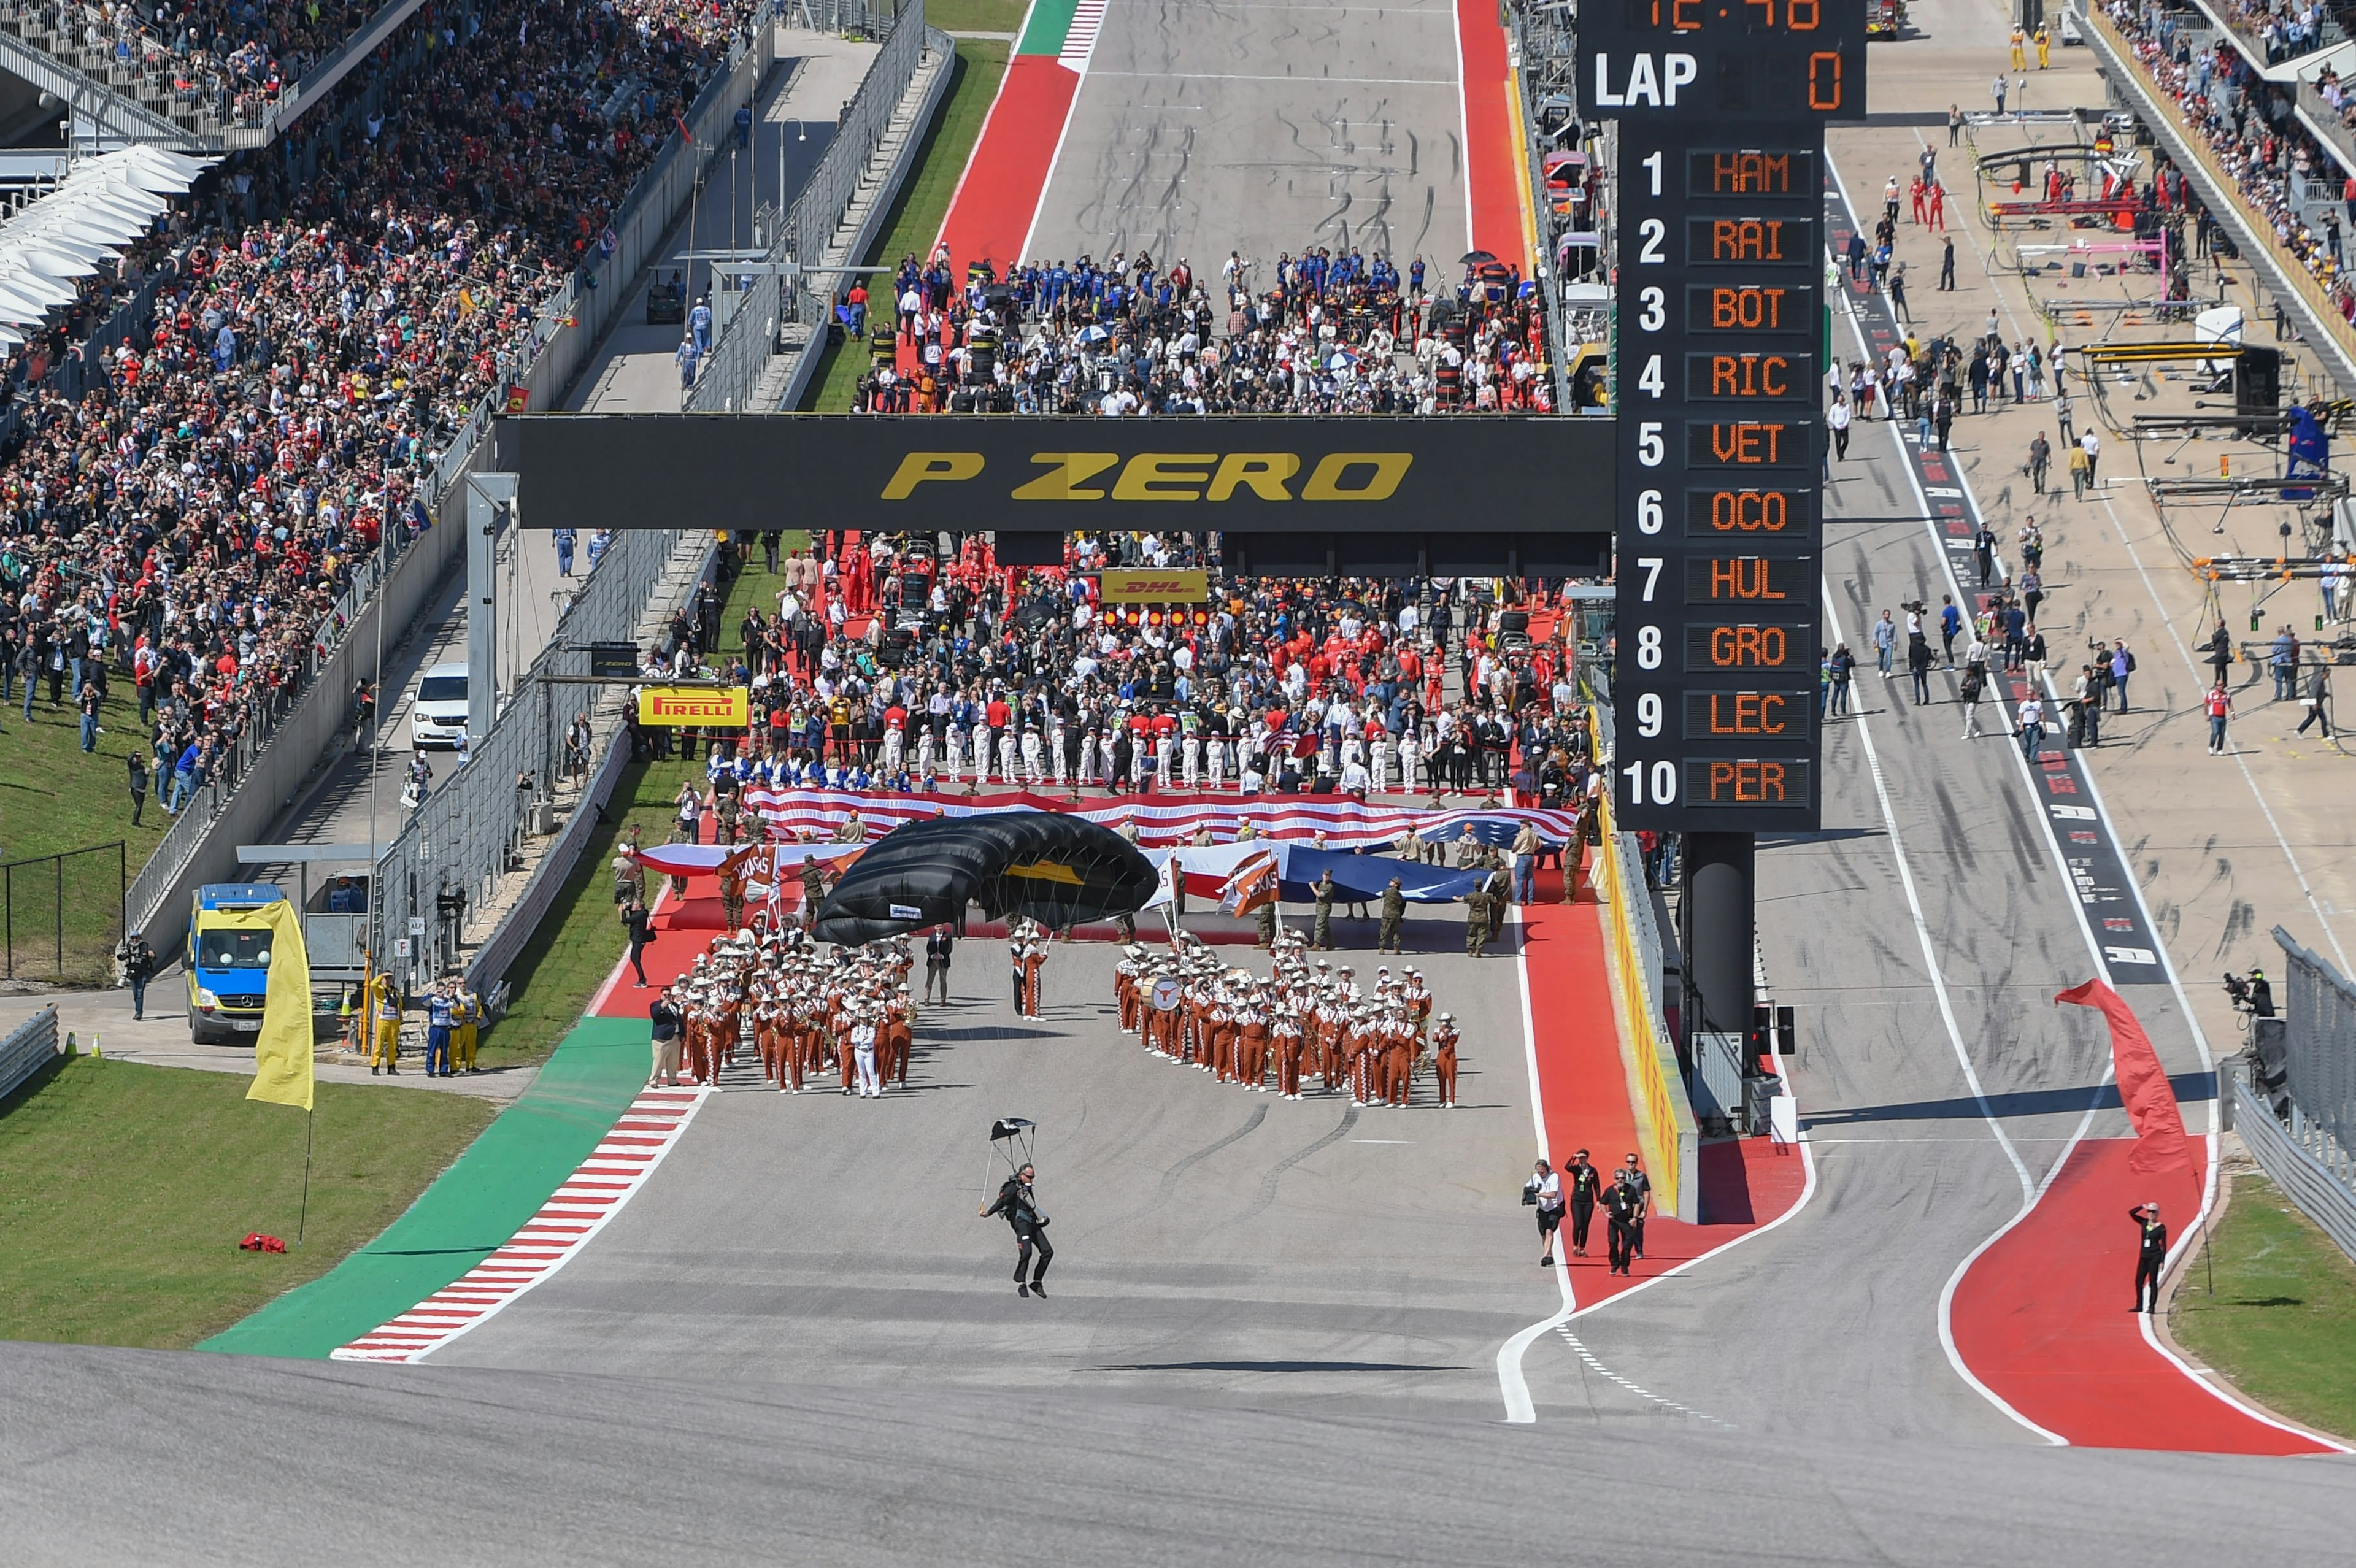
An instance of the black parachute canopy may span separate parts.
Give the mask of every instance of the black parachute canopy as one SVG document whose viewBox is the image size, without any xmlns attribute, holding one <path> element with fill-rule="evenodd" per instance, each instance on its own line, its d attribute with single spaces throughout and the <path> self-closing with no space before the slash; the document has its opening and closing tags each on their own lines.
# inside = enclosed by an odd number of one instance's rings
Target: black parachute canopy
<svg viewBox="0 0 2356 1568">
<path fill-rule="evenodd" d="M 851 946 L 958 919 L 971 901 L 991 920 L 1020 914 L 1056 928 L 1137 912 L 1151 897 L 1158 883 L 1154 865 L 1118 833 L 1081 817 L 1035 810 L 926 819 L 900 827 L 860 855 L 819 910 L 814 934 L 819 940 Z"/>
</svg>

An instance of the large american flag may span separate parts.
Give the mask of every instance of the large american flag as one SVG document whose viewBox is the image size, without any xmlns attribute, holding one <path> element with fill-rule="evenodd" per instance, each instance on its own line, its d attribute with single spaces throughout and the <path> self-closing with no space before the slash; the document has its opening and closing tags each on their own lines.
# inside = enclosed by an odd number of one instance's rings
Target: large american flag
<svg viewBox="0 0 2356 1568">
<path fill-rule="evenodd" d="M 1489 830 L 1484 838 L 1529 822 L 1550 843 L 1569 842 L 1577 827 L 1576 813 L 1544 808 L 1495 806 L 1439 810 L 1364 803 L 1348 796 L 1240 795 L 1232 793 L 1101 797 L 1076 806 L 1068 795 L 1012 792 L 979 795 L 861 793 L 754 787 L 744 792 L 746 809 L 767 825 L 772 837 L 830 837 L 856 812 L 873 839 L 911 820 L 1033 809 L 1077 816 L 1116 829 L 1134 825 L 1141 846 L 1165 847 L 1186 843 L 1206 826 L 1216 841 L 1232 841 L 1248 823 L 1260 838 L 1310 839 L 1322 831 L 1334 848 L 1388 847 L 1410 833 L 1428 839 L 1457 837 L 1466 824 Z"/>
</svg>

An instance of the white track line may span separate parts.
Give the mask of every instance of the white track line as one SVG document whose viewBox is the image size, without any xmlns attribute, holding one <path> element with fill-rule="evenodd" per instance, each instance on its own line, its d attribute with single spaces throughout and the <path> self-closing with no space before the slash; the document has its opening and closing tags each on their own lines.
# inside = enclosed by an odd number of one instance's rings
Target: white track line
<svg viewBox="0 0 2356 1568">
<path fill-rule="evenodd" d="M 1888 791 L 1886 780 L 1861 709 L 1855 716 L 1858 733 L 1919 943 L 1951 1046 L 1984 1120 L 2017 1173 L 2021 1189 L 2021 1206 L 2006 1230 L 2024 1217 L 2035 1202 L 2038 1189 L 2027 1166 L 1989 1103 L 1962 1037 Z M 1943 1288 L 1937 1311 L 1941 1346 L 1956 1374 L 2004 1414 L 2054 1445 L 2062 1445 L 2066 1440 L 2026 1417 L 1981 1381 L 1961 1358 L 1952 1333 L 1952 1299 L 1964 1273 L 2005 1232 L 2001 1230 L 1980 1243 L 1950 1277 Z M 1828 574 L 1823 585 L 1826 620 L 1836 645 L 1845 641 Z"/>
<path fill-rule="evenodd" d="M 1556 1333 L 1573 1351 L 1590 1371 L 1642 1399 L 1674 1412 L 1727 1430 L 1734 1429 L 1731 1424 L 1655 1394 L 1605 1367 L 1566 1324 L 1557 1327 Z"/>
<path fill-rule="evenodd" d="M 641 1092 L 592 1151 L 515 1235 L 466 1274 L 410 1309 L 330 1353 L 333 1360 L 415 1363 L 492 1317 L 576 1257 L 637 1191 L 677 1143 L 711 1090 L 650 1088 Z"/>
<path fill-rule="evenodd" d="M 1576 1309 L 1575 1296 L 1569 1275 L 1569 1248 L 1558 1244 L 1555 1270 L 1562 1306 L 1558 1312 L 1516 1332 L 1499 1349 L 1497 1370 L 1507 1424 L 1533 1424 L 1536 1420 L 1535 1407 L 1521 1365 L 1526 1348 L 1542 1335 L 1566 1325 Z M 1530 1098 L 1537 1145 L 1542 1157 L 1547 1157 L 1550 1149 L 1547 1133 L 1536 1047 L 1534 1016 L 1529 992 L 1526 942 L 1519 929 L 1522 920 L 1517 909 L 1514 916 L 1517 933 L 1515 961 Z"/>
<path fill-rule="evenodd" d="M 1108 0 L 1079 0 L 1059 52 L 1059 62 L 1076 74 L 1086 76 L 1100 32 Z"/>
<path fill-rule="evenodd" d="M 2344 972 L 2351 967 L 2347 955 L 2314 888 L 2281 827 L 2245 760 L 2237 749 L 2232 754 L 2258 807 Z M 2174 646 L 2198 690 L 2206 688 L 2190 652 L 2190 639 L 2176 635 L 2174 620 L 2120 519 L 2106 486 L 2098 486 L 2095 491 L 2114 528 L 2169 635 L 2166 640 Z M 2017 340 L 2034 335 L 2023 333 L 2021 321 L 2013 307 L 2011 298 L 2000 283 L 1969 222 L 1960 227 L 1991 287 L 1998 306 L 2011 324 Z M 2054 366 L 2056 388 L 2060 388 L 2063 367 Z M 1919 131 L 1914 133 L 1919 145 L 1928 145 Z M 2209 1059 L 2205 1040 L 2201 1044 L 2204 1063 Z M 1853 203 L 1849 204 L 1852 220 L 1856 219 L 1857 209 Z M 2205 1194 L 2202 1213 L 2205 1218 L 2209 1207 Z M 2172 984 L 2176 976 L 2171 965 L 2168 965 Z M 2164 939 L 2159 945 L 2166 964 Z M 1844 200 L 1848 201 L 1846 186 L 1842 186 Z M 2156 926 L 2150 926 L 2156 938 L 2158 933 Z M 2090 764 L 2085 771 L 2091 776 L 2093 770 Z M 2176 986 L 2181 999 L 2181 986 Z M 1944 560 L 1944 547 L 1939 552 Z M 2147 910 L 2147 925 L 2150 924 Z"/>
<path fill-rule="evenodd" d="M 1499 1377 L 1508 1424 L 1533 1424 L 1537 1417 L 1521 1365 L 1528 1347 L 1549 1330 L 1557 1332 L 1600 1371 L 1644 1398 L 1701 1419 L 1715 1421 L 1625 1381 L 1600 1367 L 1568 1328 L 1568 1323 L 1625 1300 L 1666 1279 L 1681 1275 L 1707 1261 L 1784 1224 L 1805 1208 L 1816 1191 L 1817 1173 L 1810 1150 L 1808 1133 L 1803 1128 L 1798 1147 L 1804 1165 L 1804 1190 L 1790 1209 L 1769 1222 L 1748 1231 L 1676 1266 L 1585 1307 L 1579 1307 L 1568 1271 L 1569 1249 L 1558 1251 L 1556 1267 L 1563 1306 L 1558 1313 L 1519 1330 L 1501 1349 L 1498 1358 Z M 1529 997 L 1525 940 L 1521 944 L 1517 964 L 1529 1085 L 1537 1145 L 1542 1154 L 1548 1152 L 1535 1042 L 1534 1015 Z M 1793 1093 L 1789 1075 L 1784 1075 L 1785 1093 Z"/>
<path fill-rule="evenodd" d="M 2168 976 L 2168 986 L 2177 1000 L 2177 1006 L 2184 1014 L 2184 1025 L 2193 1036 L 2193 1048 L 2201 1058 L 2201 1071 L 2209 1073 L 2212 1093 L 2208 1117 L 2208 1130 L 2203 1140 L 2208 1157 L 2201 1181 L 2201 1210 L 2179 1235 L 2168 1258 L 2168 1269 L 2175 1269 L 2184 1264 L 2217 1207 L 2217 1157 L 2220 1154 L 2220 1121 L 2224 1093 L 2224 1080 L 2217 1072 L 2217 1062 L 2208 1044 L 2208 1035 L 2201 1027 L 2201 1019 L 2194 1016 L 2190 999 L 2184 992 L 2184 978 L 2178 973 L 2175 954 L 2170 954 L 2158 923 L 2151 918 L 2151 905 L 2144 898 L 2144 885 L 2135 879 L 2135 869 L 2120 856 L 2120 869 L 2127 872 L 2126 882 L 2138 912 L 2144 916 L 2144 928 L 2153 934 L 2153 944 L 2160 960 L 2160 972 Z M 1948 1347 L 1954 1347 L 1948 1331 L 1948 1309 L 1965 1274 L 1980 1256 L 2027 1217 L 2062 1172 L 2094 1122 L 2094 1104 L 2090 1104 L 2059 1155 L 2040 1183 L 2030 1203 L 1995 1233 L 1975 1248 L 1955 1271 L 1939 1302 L 1939 1331 L 1948 1341 Z M 2261 1410 L 2254 1410 L 2192 1369 L 2190 1364 L 2164 1343 L 2147 1313 L 2136 1326 L 2144 1336 L 2144 1343 L 2211 1396 L 2254 1420 L 2281 1432 L 2289 1432 L 2345 1453 L 2356 1453 L 2337 1440 L 2278 1420 Z M 2243 779 L 2250 787 L 2250 795 L 2266 819 L 2266 827 L 2274 829 L 2274 840 L 2281 846 L 2284 859 L 2290 861 L 2290 871 L 2298 883 L 2326 935 L 2332 943 L 2332 951 L 2340 951 L 2340 939 L 2323 916 L 2323 907 L 2297 859 L 2290 850 L 2290 840 L 2283 837 L 2283 831 L 2257 784 L 2257 778 L 2250 771 L 2250 763 L 2239 753 L 2233 753 L 2233 762 L 2240 767 Z M 1932 517 L 1929 496 L 1922 494 L 1922 483 L 1906 449 L 1906 438 L 1897 425 L 1887 423 L 1899 449 L 1899 463 L 1913 488 L 1915 498 L 1922 508 L 1922 526 L 1932 538 L 1932 551 L 1959 603 L 1968 598 L 1962 582 L 1955 575 L 1955 561 L 1946 549 L 1946 542 L 1940 539 Z M 2144 567 L 2143 556 L 2137 556 L 2125 525 L 2118 520 L 2118 508 L 2108 495 L 2102 495 L 2102 507 L 2111 519 L 2111 523 L 2138 577 L 2144 578 L 2144 590 L 2150 595 L 2153 610 L 2158 610 L 2164 627 L 2172 623 L 2168 616 L 2168 606 L 2160 603 L 2160 594 Z M 2102 941 L 2094 933 L 2094 925 L 2085 912 L 2085 904 L 2071 899 L 2071 912 L 2078 920 L 2078 926 L 2098 974 L 2108 980 L 2111 969 L 2102 955 Z M 1970 224 L 1965 224 L 1965 240 L 1972 245 L 1972 253 L 1981 265 L 1981 274 L 1986 278 L 2016 333 L 2022 325 L 2012 309 L 2012 300 L 1996 282 L 1996 275 L 1979 249 L 1979 240 L 1970 229 Z M 2118 827 L 2111 817 L 2111 809 L 2102 798 L 2102 788 L 2094 778 L 2094 765 L 2088 762 L 2081 771 L 2102 826 L 2114 842 L 2118 844 Z M 2069 862 L 2048 814 L 2040 810 L 2037 815 L 2045 831 L 2045 840 L 2066 884 L 2072 880 Z M 1857 308 L 1847 299 L 1841 299 L 1849 321 L 1849 330 L 1865 357 L 1873 357 L 1873 347 L 1867 341 L 1863 325 L 1857 320 Z M 1857 221 L 1857 206 L 1849 198 L 1849 186 L 1844 181 L 1829 153 L 1826 153 L 1826 166 L 1833 172 L 1833 184 L 1840 187 L 1840 201 L 1849 208 L 1849 221 Z M 2029 772 L 2029 758 L 2019 757 L 2019 745 L 2011 749 L 2028 783 L 2032 801 L 2036 801 L 2036 774 Z M 1972 491 L 1972 480 L 1963 474 L 1963 464 L 1948 464 L 1948 468 L 1954 468 L 1954 482 L 1958 490 Z M 2045 673 L 2045 695 L 2051 697 L 2058 712 L 2062 695 L 2049 668 Z M 2190 653 L 2179 642 L 2176 656 L 2184 660 L 2184 667 L 2198 683 L 2198 667 L 2194 667 Z M 2107 1063 L 2097 1089 L 2097 1101 L 2103 1088 L 2108 1088 L 2115 1070 Z M 1979 497 L 1973 494 L 1970 499 L 1975 516 L 1984 516 L 1979 510 Z M 1826 601 L 1831 601 L 1831 584 L 1826 584 Z M 1915 142 L 1922 144 L 1922 134 L 1915 131 Z M 1864 728 L 1864 721 L 1858 717 L 1858 728 Z M 2020 1413 L 2011 1413 L 2019 1421 Z M 2347 963 L 2347 955 L 2342 955 L 2342 963 Z"/>
</svg>

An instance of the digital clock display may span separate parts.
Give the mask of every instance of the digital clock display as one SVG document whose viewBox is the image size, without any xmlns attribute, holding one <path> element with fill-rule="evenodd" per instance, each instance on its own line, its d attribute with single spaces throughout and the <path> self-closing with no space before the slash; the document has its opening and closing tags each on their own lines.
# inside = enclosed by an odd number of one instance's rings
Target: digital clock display
<svg viewBox="0 0 2356 1568">
<path fill-rule="evenodd" d="M 1858 122 L 1866 116 L 1865 5 L 1858 0 L 1589 0 L 1579 18 L 1580 76 L 1589 108 L 1602 118 L 1697 111 L 1743 119 L 1799 118 Z M 1801 189 L 1813 193 L 1815 169 L 1803 169 Z"/>
</svg>

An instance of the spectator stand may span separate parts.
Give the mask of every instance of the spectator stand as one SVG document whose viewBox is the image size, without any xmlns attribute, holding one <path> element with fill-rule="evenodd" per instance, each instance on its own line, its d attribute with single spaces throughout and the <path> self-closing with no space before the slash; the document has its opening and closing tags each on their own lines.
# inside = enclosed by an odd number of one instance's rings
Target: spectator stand
<svg viewBox="0 0 2356 1568">
<path fill-rule="evenodd" d="M 211 526 L 159 536 L 152 519 L 103 544 L 147 570 L 101 605 L 120 674 L 144 635 L 158 645 L 184 637 L 187 622 L 163 613 L 208 578 L 259 586 L 299 560 L 312 582 L 283 602 L 314 606 L 316 616 L 274 614 L 225 670 L 209 655 L 204 703 L 168 705 L 174 738 L 204 730 L 187 795 L 199 806 L 191 826 L 177 825 L 134 885 L 131 909 L 168 923 L 176 890 L 268 822 L 206 825 L 260 762 L 262 734 L 294 716 L 304 682 L 361 622 L 351 580 L 420 534 L 437 544 L 402 603 L 414 604 L 439 574 L 455 533 L 423 534 L 480 445 L 490 414 L 523 397 L 553 399 L 584 354 L 619 291 L 597 289 L 601 271 L 627 267 L 658 241 L 695 173 L 676 127 L 695 95 L 694 145 L 707 147 L 772 57 L 772 29 L 735 36 L 746 11 L 673 13 L 650 5 L 635 19 L 585 5 L 541 16 L 526 33 L 480 29 L 467 13 L 433 47 L 393 52 L 420 82 L 380 100 L 399 107 L 380 116 L 368 82 L 321 130 L 327 144 L 291 149 L 228 193 L 248 210 L 291 214 L 226 229 L 192 251 L 187 283 L 159 296 L 149 352 L 117 364 L 97 418 L 112 422 L 150 416 L 161 398 L 245 406 L 240 425 L 271 423 L 277 460 L 239 508 L 270 535 L 271 551 L 220 553 L 214 486 L 200 486 Z M 572 96 L 535 156 L 544 179 L 579 182 L 557 204 L 504 146 L 525 121 L 516 83 L 541 82 L 562 92 L 585 60 L 642 82 L 632 114 L 610 123 Z M 302 726 L 305 741 L 271 763 L 272 797 L 286 798 L 335 746 L 349 670 Z M 642 176 L 651 187 L 634 207 L 615 204 Z M 72 534 L 75 547 L 101 545 L 95 530 Z M 159 781 L 177 782 L 182 746 Z M 454 186 L 460 166 L 472 171 L 472 191 Z M 327 320 L 304 323 L 301 310 L 324 308 Z"/>
</svg>

